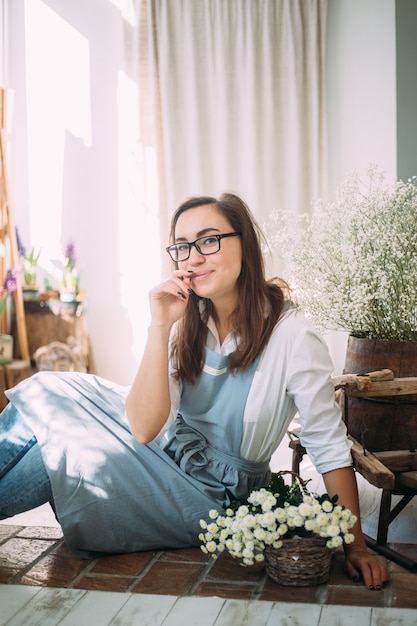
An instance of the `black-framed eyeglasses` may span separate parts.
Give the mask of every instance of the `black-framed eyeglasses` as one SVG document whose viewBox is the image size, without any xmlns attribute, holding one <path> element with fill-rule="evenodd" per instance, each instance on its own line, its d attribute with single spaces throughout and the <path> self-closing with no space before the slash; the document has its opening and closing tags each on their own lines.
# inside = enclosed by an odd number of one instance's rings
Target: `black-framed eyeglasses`
<svg viewBox="0 0 417 626">
<path fill-rule="evenodd" d="M 190 256 L 192 246 L 194 246 L 200 254 L 205 255 L 214 254 L 220 250 L 220 243 L 221 239 L 241 235 L 237 231 L 224 234 L 212 234 L 201 237 L 192 242 L 181 242 L 168 246 L 166 250 L 174 262 L 181 262 L 187 260 Z"/>
</svg>

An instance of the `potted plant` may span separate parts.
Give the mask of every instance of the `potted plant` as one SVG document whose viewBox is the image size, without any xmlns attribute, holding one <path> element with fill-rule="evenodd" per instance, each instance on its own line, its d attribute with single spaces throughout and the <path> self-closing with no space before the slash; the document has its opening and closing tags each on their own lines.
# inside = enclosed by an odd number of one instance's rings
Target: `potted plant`
<svg viewBox="0 0 417 626">
<path fill-rule="evenodd" d="M 64 302 L 68 302 L 72 303 L 76 301 L 79 291 L 79 275 L 76 266 L 75 251 L 75 247 L 73 243 L 69 242 L 66 247 L 64 268 L 60 288 L 60 300 Z"/>
<path fill-rule="evenodd" d="M 209 521 L 201 520 L 200 525 L 203 531 L 199 536 L 202 551 L 216 558 L 218 554 L 227 551 L 233 557 L 240 558 L 243 565 L 252 565 L 265 560 L 267 572 L 272 579 L 281 584 L 292 586 L 303 586 L 322 583 L 328 581 L 332 554 L 335 548 L 352 542 L 354 537 L 350 532 L 357 518 L 347 509 L 337 504 L 337 496 L 330 498 L 326 493 L 320 496 L 310 493 L 306 487 L 307 483 L 293 472 L 278 472 L 272 474 L 268 487 L 253 491 L 245 502 L 235 504 L 222 513 L 215 510 L 209 511 Z M 285 484 L 283 474 L 291 474 L 294 478 L 291 484 Z"/>
<path fill-rule="evenodd" d="M 38 290 L 36 270 L 37 265 L 40 256 L 41 250 L 36 253 L 34 248 L 32 248 L 29 255 L 25 254 L 21 256 L 23 271 L 23 289 L 24 297 L 28 299 L 36 297 L 38 294 Z"/>
<path fill-rule="evenodd" d="M 7 305 L 10 294 L 14 294 L 17 288 L 16 281 L 16 277 L 19 270 L 15 268 L 8 270 L 2 288 L 0 298 L 0 311 L 1 329 L 3 332 L 3 326 L 4 322 L 3 318 Z M 6 333 L 0 332 L 0 365 L 5 365 L 11 363 L 13 359 L 13 336 Z"/>
<path fill-rule="evenodd" d="M 395 376 L 417 376 L 417 178 L 387 182 L 385 174 L 373 165 L 368 168 L 366 180 L 362 180 L 357 172 L 352 173 L 338 191 L 335 201 L 330 203 L 317 201 L 310 216 L 293 216 L 275 211 L 268 226 L 270 245 L 283 260 L 286 276 L 299 305 L 318 328 L 324 330 L 341 330 L 349 333 L 344 373 L 356 373 L 388 368 L 394 371 Z M 402 425 L 394 427 L 392 404 L 380 402 L 378 411 L 379 417 L 373 435 L 368 434 L 367 447 L 376 450 L 404 448 L 411 431 L 417 438 L 417 419 L 415 408 L 402 404 Z M 369 414 L 369 402 L 364 409 L 364 401 L 349 399 L 349 405 L 357 408 L 358 416 L 348 423 L 354 437 L 363 440 L 363 417 Z"/>
<path fill-rule="evenodd" d="M 38 290 L 36 270 L 41 251 L 40 249 L 36 254 L 34 246 L 28 255 L 24 246 L 18 229 L 16 227 L 16 237 L 18 252 L 20 259 L 22 269 L 23 287 L 23 296 L 25 300 L 32 300 L 38 296 Z"/>
</svg>

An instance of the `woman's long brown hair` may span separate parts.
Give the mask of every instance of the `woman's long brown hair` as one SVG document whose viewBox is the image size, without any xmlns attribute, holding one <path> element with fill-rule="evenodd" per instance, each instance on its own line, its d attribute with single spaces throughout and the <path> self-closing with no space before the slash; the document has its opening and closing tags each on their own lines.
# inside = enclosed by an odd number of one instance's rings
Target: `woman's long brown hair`
<svg viewBox="0 0 417 626">
<path fill-rule="evenodd" d="M 229 356 L 229 365 L 232 371 L 242 370 L 249 366 L 266 345 L 282 311 L 284 303 L 284 293 L 276 281 L 267 281 L 265 277 L 265 269 L 261 246 L 263 235 L 248 207 L 237 195 L 225 193 L 216 198 L 207 196 L 192 197 L 178 207 L 172 218 L 171 227 L 171 241 L 174 241 L 176 224 L 181 214 L 190 209 L 206 205 L 215 205 L 231 224 L 232 230 L 240 233 L 242 249 L 242 268 L 238 279 L 239 305 L 232 315 L 232 323 L 237 341 L 237 350 Z M 207 321 L 213 313 L 213 306 L 211 300 L 199 297 L 194 293 L 190 295 L 186 311 L 177 324 L 176 332 L 172 342 L 171 355 L 176 367 L 176 376 L 180 381 L 193 383 L 201 372 L 203 364 L 203 355 L 207 334 Z M 201 314 L 199 303 L 202 299 L 204 303 Z"/>
</svg>

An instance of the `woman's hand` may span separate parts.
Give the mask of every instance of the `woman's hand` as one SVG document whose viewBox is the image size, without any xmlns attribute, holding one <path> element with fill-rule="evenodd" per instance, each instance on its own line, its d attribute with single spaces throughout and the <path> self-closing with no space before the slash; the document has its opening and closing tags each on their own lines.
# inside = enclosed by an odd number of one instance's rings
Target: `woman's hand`
<svg viewBox="0 0 417 626">
<path fill-rule="evenodd" d="M 355 582 L 362 580 L 369 590 L 380 590 L 387 585 L 388 581 L 387 572 L 382 559 L 371 554 L 364 548 L 355 546 L 351 548 L 347 547 L 345 550 L 345 569 L 348 576 Z"/>
<path fill-rule="evenodd" d="M 369 553 L 367 549 L 360 522 L 359 501 L 356 480 L 352 466 L 333 470 L 322 475 L 328 494 L 332 497 L 338 495 L 337 503 L 351 510 L 358 519 L 350 532 L 354 535 L 354 542 L 344 546 L 346 559 L 345 568 L 348 576 L 355 581 L 363 580 L 369 590 L 380 589 L 387 584 L 388 576 L 383 560 Z"/>
<path fill-rule="evenodd" d="M 191 273 L 183 270 L 175 270 L 167 280 L 152 289 L 149 294 L 149 298 L 152 322 L 151 323 L 158 326 L 172 326 L 183 314 L 187 305 L 189 294 Z"/>
</svg>

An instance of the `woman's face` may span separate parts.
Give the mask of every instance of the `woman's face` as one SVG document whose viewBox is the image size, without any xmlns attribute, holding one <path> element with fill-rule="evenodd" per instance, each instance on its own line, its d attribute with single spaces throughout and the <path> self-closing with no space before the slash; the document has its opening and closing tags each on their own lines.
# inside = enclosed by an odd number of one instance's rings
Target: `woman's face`
<svg viewBox="0 0 417 626">
<path fill-rule="evenodd" d="M 241 240 L 239 236 L 220 239 L 220 248 L 218 252 L 208 255 L 201 255 L 195 247 L 191 247 L 189 259 L 178 263 L 179 268 L 192 272 L 190 287 L 198 296 L 211 299 L 215 307 L 235 308 L 238 301 L 238 295 L 237 281 L 241 271 L 242 261 L 242 251 Z M 204 205 L 184 211 L 178 219 L 175 229 L 175 243 L 182 242 L 192 242 L 201 237 L 211 235 L 235 232 L 230 223 L 214 205 Z"/>
</svg>

